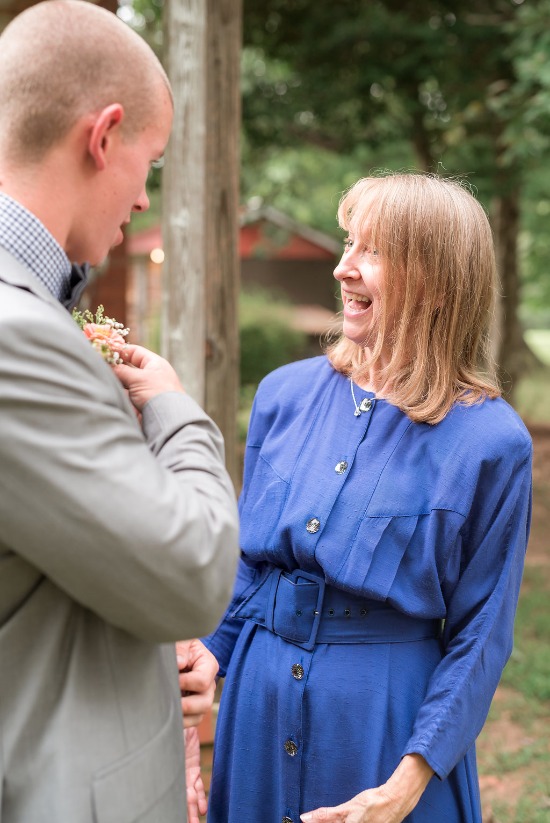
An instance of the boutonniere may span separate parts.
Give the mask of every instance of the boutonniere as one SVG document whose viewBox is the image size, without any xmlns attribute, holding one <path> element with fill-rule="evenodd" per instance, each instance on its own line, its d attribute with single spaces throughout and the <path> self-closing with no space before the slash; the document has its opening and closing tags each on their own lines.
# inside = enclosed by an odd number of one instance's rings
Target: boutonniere
<svg viewBox="0 0 550 823">
<path fill-rule="evenodd" d="M 123 324 L 105 315 L 103 305 L 99 305 L 95 314 L 88 310 L 81 311 L 74 309 L 72 313 L 73 318 L 77 323 L 94 348 L 101 354 L 107 363 L 115 365 L 123 361 L 119 353 L 126 345 L 125 339 L 129 332 L 129 328 L 124 328 Z"/>
</svg>

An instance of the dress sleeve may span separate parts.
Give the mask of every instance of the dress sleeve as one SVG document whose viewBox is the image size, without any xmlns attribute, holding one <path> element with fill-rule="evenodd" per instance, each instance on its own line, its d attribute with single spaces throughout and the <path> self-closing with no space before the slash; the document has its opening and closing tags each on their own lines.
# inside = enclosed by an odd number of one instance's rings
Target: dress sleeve
<svg viewBox="0 0 550 823">
<path fill-rule="evenodd" d="M 444 779 L 473 744 L 486 719 L 492 698 L 513 646 L 513 626 L 522 575 L 531 514 L 531 449 L 528 445 L 517 459 L 503 458 L 480 472 L 474 507 L 462 530 L 462 545 L 449 562 L 447 581 L 456 580 L 447 595 L 447 611 L 443 636 L 443 658 L 431 678 L 427 693 L 416 719 L 412 735 L 403 754 L 421 754 L 440 778 Z"/>
<path fill-rule="evenodd" d="M 246 562 L 246 558 L 241 556 L 237 571 L 232 598 L 216 630 L 209 635 L 202 638 L 203 642 L 215 656 L 219 665 L 219 677 L 225 677 L 234 648 L 244 624 L 242 620 L 231 617 L 260 576 L 260 571 L 257 567 Z M 249 484 L 257 462 L 261 444 L 269 427 L 269 422 L 265 416 L 261 414 L 257 396 L 252 408 L 248 432 L 244 463 L 243 487 L 239 501 L 239 510 L 241 509 L 247 493 Z"/>
<path fill-rule="evenodd" d="M 241 557 L 238 567 L 235 582 L 233 596 L 229 605 L 216 630 L 208 636 L 202 638 L 202 642 L 214 654 L 219 665 L 219 676 L 225 678 L 228 668 L 234 648 L 244 624 L 243 620 L 231 617 L 235 611 L 261 576 L 258 569 L 246 564 L 245 560 Z"/>
</svg>

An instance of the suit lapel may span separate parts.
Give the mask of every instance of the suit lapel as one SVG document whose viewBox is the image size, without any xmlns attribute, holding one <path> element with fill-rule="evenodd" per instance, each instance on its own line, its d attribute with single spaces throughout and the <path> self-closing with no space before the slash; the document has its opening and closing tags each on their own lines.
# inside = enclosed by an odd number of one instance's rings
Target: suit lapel
<svg viewBox="0 0 550 823">
<path fill-rule="evenodd" d="M 54 306 L 59 310 L 66 314 L 66 310 L 30 270 L 21 264 L 8 252 L 4 249 L 0 247 L 0 281 L 4 282 L 10 285 L 30 292 L 46 302 Z"/>
</svg>

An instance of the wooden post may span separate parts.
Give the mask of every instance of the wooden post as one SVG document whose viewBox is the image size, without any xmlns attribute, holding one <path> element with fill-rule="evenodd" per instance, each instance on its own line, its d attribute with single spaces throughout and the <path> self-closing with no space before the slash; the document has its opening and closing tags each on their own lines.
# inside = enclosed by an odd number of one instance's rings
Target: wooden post
<svg viewBox="0 0 550 823">
<path fill-rule="evenodd" d="M 161 346 L 163 355 L 169 359 L 190 395 L 204 406 L 205 396 L 205 323 L 206 265 L 204 249 L 206 157 L 205 145 L 206 125 L 206 5 L 203 0 L 168 0 L 164 7 L 164 45 L 165 67 L 171 82 L 174 96 L 174 120 L 172 134 L 166 153 L 166 161 L 163 176 L 163 244 L 164 248 Z"/>
<path fill-rule="evenodd" d="M 220 427 L 225 438 L 227 464 L 234 481 L 238 482 L 236 443 L 236 416 L 238 397 L 238 339 L 237 302 L 239 287 L 238 230 L 239 127 L 240 123 L 239 61 L 241 33 L 242 0 L 167 0 L 165 7 L 165 66 L 173 87 L 175 110 L 173 133 L 167 152 L 163 184 L 163 240 L 165 255 L 163 274 L 162 351 L 175 367 L 187 391 L 203 405 Z"/>
<path fill-rule="evenodd" d="M 239 383 L 239 349 L 238 298 L 240 285 L 239 234 L 239 148 L 240 126 L 240 61 L 242 0 L 207 0 L 207 46 L 208 62 L 206 95 L 206 212 L 205 237 L 206 279 L 206 410 L 221 428 L 226 444 L 226 464 L 235 485 L 239 486 L 241 473 L 237 451 L 237 418 Z"/>
</svg>

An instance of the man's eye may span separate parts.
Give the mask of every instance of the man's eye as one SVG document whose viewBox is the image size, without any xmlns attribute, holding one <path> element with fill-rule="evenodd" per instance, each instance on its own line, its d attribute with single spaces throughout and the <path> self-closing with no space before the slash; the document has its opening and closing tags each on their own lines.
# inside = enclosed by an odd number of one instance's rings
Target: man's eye
<svg viewBox="0 0 550 823">
<path fill-rule="evenodd" d="M 160 158 L 150 162 L 147 177 L 147 182 L 150 184 L 154 180 L 159 180 L 159 170 L 163 169 L 164 163 L 164 156 Z"/>
</svg>

